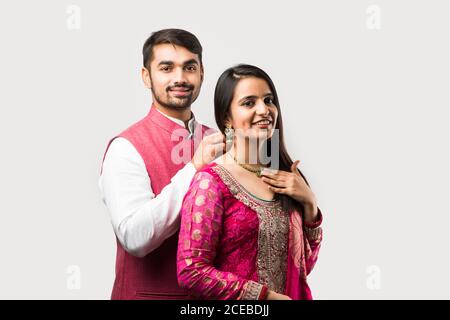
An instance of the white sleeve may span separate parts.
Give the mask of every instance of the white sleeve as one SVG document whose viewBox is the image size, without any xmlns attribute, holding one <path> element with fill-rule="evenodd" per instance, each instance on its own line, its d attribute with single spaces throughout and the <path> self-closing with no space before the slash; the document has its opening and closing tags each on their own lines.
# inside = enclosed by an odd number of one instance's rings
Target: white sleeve
<svg viewBox="0 0 450 320">
<path fill-rule="evenodd" d="M 188 190 L 191 181 L 196 171 L 194 165 L 190 162 L 177 172 L 168 185 L 163 188 L 156 198 L 150 186 L 150 178 L 147 172 L 145 164 L 141 156 L 132 144 L 124 138 L 118 137 L 111 143 L 104 159 L 102 173 L 99 179 L 99 186 L 102 198 L 110 213 L 112 225 L 119 241 L 127 252 L 138 257 L 143 257 L 160 246 L 164 241 L 178 230 L 180 222 L 180 212 L 184 195 Z"/>
</svg>

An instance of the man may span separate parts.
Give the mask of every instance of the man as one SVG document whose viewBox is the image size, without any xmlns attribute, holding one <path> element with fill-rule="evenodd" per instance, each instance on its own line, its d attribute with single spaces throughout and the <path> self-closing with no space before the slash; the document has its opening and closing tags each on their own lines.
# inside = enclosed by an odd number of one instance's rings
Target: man
<svg viewBox="0 0 450 320">
<path fill-rule="evenodd" d="M 165 29 L 154 33 L 148 38 L 143 47 L 143 57 L 142 78 L 145 86 L 151 90 L 153 102 L 148 115 L 112 139 L 109 143 L 104 155 L 99 185 L 103 200 L 108 209 L 117 240 L 116 273 L 111 299 L 184 299 L 188 297 L 185 291 L 178 286 L 176 270 L 176 256 L 180 218 L 179 214 L 183 198 L 196 171 L 209 162 L 215 159 L 224 149 L 224 137 L 220 132 L 202 137 L 209 128 L 197 122 L 191 110 L 191 105 L 198 97 L 203 79 L 202 48 L 200 43 L 194 35 L 186 31 L 177 29 Z M 183 150 L 186 161 L 181 161 L 181 154 L 173 151 Z"/>
</svg>

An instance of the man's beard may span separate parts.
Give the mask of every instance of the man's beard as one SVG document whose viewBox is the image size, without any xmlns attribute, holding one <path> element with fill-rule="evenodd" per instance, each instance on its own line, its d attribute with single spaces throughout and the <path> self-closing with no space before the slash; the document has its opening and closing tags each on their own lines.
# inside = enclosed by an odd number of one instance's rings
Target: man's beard
<svg viewBox="0 0 450 320">
<path fill-rule="evenodd" d="M 165 96 L 157 95 L 152 86 L 151 90 L 156 101 L 162 106 L 169 109 L 178 110 L 183 110 L 189 108 L 194 101 L 198 98 L 194 95 L 194 91 L 195 87 L 192 85 L 186 84 L 171 86 L 165 89 Z M 182 97 L 173 97 L 169 94 L 172 87 L 182 87 L 186 88 L 190 90 L 190 94 L 186 96 Z"/>
</svg>

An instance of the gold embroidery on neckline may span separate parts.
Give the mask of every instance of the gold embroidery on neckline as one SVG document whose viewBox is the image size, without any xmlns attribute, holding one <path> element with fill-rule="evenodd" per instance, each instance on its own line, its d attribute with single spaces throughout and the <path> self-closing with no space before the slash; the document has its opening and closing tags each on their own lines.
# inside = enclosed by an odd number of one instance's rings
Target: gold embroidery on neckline
<svg viewBox="0 0 450 320">
<path fill-rule="evenodd" d="M 266 201 L 258 199 L 247 191 L 223 166 L 216 164 L 212 169 L 217 173 L 235 198 L 256 212 L 259 220 L 257 265 L 258 269 L 259 282 L 267 285 L 270 289 L 280 293 L 284 293 L 285 289 L 287 269 L 288 247 L 289 227 L 289 214 L 283 211 L 279 200 L 271 201 Z"/>
</svg>

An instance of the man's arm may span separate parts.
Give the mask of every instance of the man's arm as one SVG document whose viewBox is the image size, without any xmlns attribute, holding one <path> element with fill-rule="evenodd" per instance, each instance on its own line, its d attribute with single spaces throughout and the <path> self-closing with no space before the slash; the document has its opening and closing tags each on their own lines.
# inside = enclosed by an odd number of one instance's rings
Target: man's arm
<svg viewBox="0 0 450 320">
<path fill-rule="evenodd" d="M 105 157 L 102 174 L 99 180 L 99 186 L 103 200 L 109 211 L 114 231 L 125 250 L 134 256 L 143 257 L 159 247 L 164 241 L 178 230 L 180 221 L 179 214 L 184 196 L 196 171 L 194 165 L 190 162 L 178 172 L 156 197 L 152 191 L 149 178 L 144 161 L 138 152 L 130 142 L 124 138 L 119 137 L 112 142 Z"/>
</svg>

